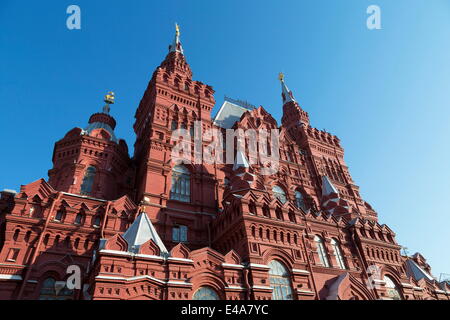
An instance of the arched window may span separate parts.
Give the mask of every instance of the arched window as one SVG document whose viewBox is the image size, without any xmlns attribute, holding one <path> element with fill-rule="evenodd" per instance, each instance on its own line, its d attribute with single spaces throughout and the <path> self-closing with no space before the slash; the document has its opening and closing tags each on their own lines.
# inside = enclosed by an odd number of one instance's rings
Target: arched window
<svg viewBox="0 0 450 320">
<path fill-rule="evenodd" d="M 269 263 L 270 270 L 269 273 L 270 286 L 273 290 L 272 295 L 272 300 L 293 300 L 293 295 L 292 291 L 290 275 L 285 266 L 277 260 L 274 260 Z"/>
<path fill-rule="evenodd" d="M 383 280 L 385 281 L 386 293 L 386 294 L 389 299 L 396 300 L 402 300 L 402 296 L 400 291 L 394 280 L 389 276 L 387 276 L 385 275 Z"/>
<path fill-rule="evenodd" d="M 304 199 L 303 195 L 299 190 L 295 191 L 295 195 L 296 205 L 299 209 L 306 210 L 307 208 Z"/>
<path fill-rule="evenodd" d="M 91 166 L 86 170 L 81 187 L 81 192 L 79 192 L 83 195 L 90 195 L 92 192 L 94 181 L 96 173 L 96 168 L 92 166 Z"/>
<path fill-rule="evenodd" d="M 77 225 L 81 225 L 83 221 L 83 215 L 82 213 L 78 213 L 77 215 L 74 223 Z"/>
<path fill-rule="evenodd" d="M 338 263 L 340 268 L 342 269 L 346 269 L 346 267 L 343 256 L 341 248 L 339 243 L 336 239 L 332 239 L 331 242 L 336 260 Z"/>
<path fill-rule="evenodd" d="M 96 215 L 93 219 L 92 225 L 97 228 L 100 227 L 101 221 L 101 217 L 98 215 Z"/>
<path fill-rule="evenodd" d="M 295 223 L 296 223 L 296 218 L 295 214 L 291 209 L 288 213 L 289 221 Z"/>
<path fill-rule="evenodd" d="M 266 217 L 270 218 L 271 214 L 270 216 L 270 209 L 266 203 L 263 207 L 263 215 Z"/>
<path fill-rule="evenodd" d="M 17 241 L 20 233 L 20 230 L 18 229 L 16 229 L 13 236 L 13 240 L 16 241 Z"/>
<path fill-rule="evenodd" d="M 321 264 L 326 267 L 330 267 L 330 265 L 325 249 L 324 243 L 322 238 L 318 236 L 315 236 L 314 241 L 316 242 L 317 250 L 317 251 Z"/>
<path fill-rule="evenodd" d="M 274 186 L 272 189 L 272 191 L 275 197 L 280 200 L 283 204 L 286 203 L 287 200 L 286 195 L 284 191 L 281 187 L 277 186 Z"/>
<path fill-rule="evenodd" d="M 57 222 L 63 222 L 65 214 L 64 210 L 62 209 L 60 210 L 58 210 L 55 216 L 54 220 Z"/>
<path fill-rule="evenodd" d="M 172 120 L 171 125 L 171 130 L 177 130 L 178 126 L 178 122 L 176 120 Z"/>
<path fill-rule="evenodd" d="M 255 203 L 252 201 L 250 201 L 249 206 L 249 210 L 250 214 L 256 215 L 257 212 Z"/>
<path fill-rule="evenodd" d="M 195 293 L 193 297 L 193 300 L 220 300 L 220 299 L 216 291 L 209 287 L 207 287 L 205 286 L 198 289 Z"/>
<path fill-rule="evenodd" d="M 170 195 L 170 199 L 185 202 L 190 202 L 190 172 L 184 165 L 178 165 L 173 168 L 172 173 L 172 183 Z"/>
<path fill-rule="evenodd" d="M 40 290 L 39 300 L 73 300 L 73 290 L 69 290 L 65 285 L 65 281 L 58 282 L 53 278 L 49 277 L 44 281 Z"/>
<path fill-rule="evenodd" d="M 277 207 L 275 211 L 276 215 L 276 218 L 279 220 L 284 220 L 283 218 L 283 214 L 281 208 Z"/>
</svg>

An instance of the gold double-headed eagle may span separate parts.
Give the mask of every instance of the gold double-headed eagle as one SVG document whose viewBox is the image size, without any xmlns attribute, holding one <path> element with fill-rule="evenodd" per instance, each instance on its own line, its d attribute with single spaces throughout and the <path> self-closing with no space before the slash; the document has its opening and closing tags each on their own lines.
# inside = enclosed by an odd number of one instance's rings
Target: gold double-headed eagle
<svg viewBox="0 0 450 320">
<path fill-rule="evenodd" d="M 115 100 L 115 96 L 114 92 L 111 91 L 109 92 L 105 95 L 104 102 L 108 104 L 114 104 Z"/>
<path fill-rule="evenodd" d="M 280 81 L 284 81 L 284 75 L 281 71 L 279 74 L 279 77 L 278 77 Z"/>
</svg>

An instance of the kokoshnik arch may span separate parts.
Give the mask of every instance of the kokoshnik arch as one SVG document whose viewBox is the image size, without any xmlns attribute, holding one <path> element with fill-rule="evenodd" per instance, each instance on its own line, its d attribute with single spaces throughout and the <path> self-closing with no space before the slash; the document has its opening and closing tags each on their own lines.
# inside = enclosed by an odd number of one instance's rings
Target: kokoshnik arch
<svg viewBox="0 0 450 320">
<path fill-rule="evenodd" d="M 192 72 L 184 54 L 178 29 L 165 59 L 155 71 L 136 111 L 134 127 L 136 136 L 134 156 L 130 158 L 126 142 L 114 136 L 116 122 L 109 108 L 114 102 L 114 93 L 105 96 L 106 104 L 102 111 L 91 116 L 87 126 L 70 130 L 55 146 L 48 181 L 42 179 L 21 187 L 20 192 L 2 191 L 0 203 L 0 299 L 153 299 L 157 300 L 218 299 L 244 300 L 295 299 L 450 299 L 450 285 L 436 282 L 424 257 L 418 253 L 412 256 L 402 255 L 394 233 L 388 226 L 379 224 L 376 211 L 361 197 L 344 160 L 344 150 L 337 136 L 312 128 L 307 111 L 303 110 L 281 76 L 283 118 L 280 125 L 262 106 L 257 108 L 237 100 L 227 98 L 214 119 L 210 116 L 215 103 L 213 87 L 192 79 Z M 178 128 L 191 130 L 197 120 L 202 122 L 202 133 L 213 128 L 223 133 L 228 129 L 278 130 L 280 138 L 278 171 L 270 175 L 261 174 L 263 167 L 250 161 L 246 150 L 235 151 L 235 164 L 176 164 L 171 161 L 171 151 L 175 147 L 170 135 Z M 66 283 L 68 266 L 80 267 L 82 287 L 71 290 Z"/>
</svg>

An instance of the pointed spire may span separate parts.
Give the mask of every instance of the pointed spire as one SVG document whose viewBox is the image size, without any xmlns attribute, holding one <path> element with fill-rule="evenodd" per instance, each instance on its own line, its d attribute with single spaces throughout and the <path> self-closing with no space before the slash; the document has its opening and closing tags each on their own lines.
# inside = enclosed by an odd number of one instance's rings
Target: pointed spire
<svg viewBox="0 0 450 320">
<path fill-rule="evenodd" d="M 171 46 L 170 44 L 169 51 L 170 52 L 178 52 L 182 54 L 184 53 L 183 50 L 180 39 L 180 28 L 178 24 L 177 23 L 175 24 L 176 32 L 175 37 L 173 42 Z"/>
<path fill-rule="evenodd" d="M 336 188 L 331 182 L 327 176 L 323 176 L 322 179 L 322 196 L 327 196 L 333 193 L 338 194 L 339 194 L 339 192 Z"/>
<path fill-rule="evenodd" d="M 162 255 L 167 255 L 169 254 L 161 239 L 153 225 L 144 210 L 128 229 L 122 237 L 127 241 L 129 247 L 129 251 L 135 252 L 135 253 L 139 252 L 139 247 L 151 239 L 157 244 L 160 249 Z"/>
<path fill-rule="evenodd" d="M 247 168 L 251 167 L 250 166 L 248 161 L 244 153 L 240 150 L 238 150 L 236 156 L 235 162 L 233 168 L 234 171 L 242 167 Z"/>
<path fill-rule="evenodd" d="M 283 105 L 289 102 L 296 102 L 296 101 L 292 93 L 292 91 L 290 91 L 284 81 L 284 74 L 282 73 L 279 74 L 279 79 L 281 83 L 282 91 L 282 93 Z"/>
</svg>

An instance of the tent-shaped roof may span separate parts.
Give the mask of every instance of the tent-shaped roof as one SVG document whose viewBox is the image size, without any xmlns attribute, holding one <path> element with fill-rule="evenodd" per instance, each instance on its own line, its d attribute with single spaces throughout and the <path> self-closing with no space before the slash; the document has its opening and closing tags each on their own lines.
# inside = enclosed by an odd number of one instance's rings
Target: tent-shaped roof
<svg viewBox="0 0 450 320">
<path fill-rule="evenodd" d="M 331 182 L 327 176 L 323 176 L 322 179 L 322 196 L 327 196 L 333 193 L 339 194 L 338 190 L 336 188 Z"/>
<path fill-rule="evenodd" d="M 127 241 L 128 245 L 129 251 L 137 253 L 139 251 L 139 247 L 151 239 L 157 244 L 161 251 L 161 255 L 167 255 L 169 254 L 161 239 L 157 233 L 151 221 L 145 212 L 142 212 L 139 216 L 133 223 L 125 233 L 122 237 Z"/>
<path fill-rule="evenodd" d="M 214 120 L 214 125 L 227 129 L 231 129 L 236 122 L 240 120 L 243 114 L 248 111 L 254 109 L 249 106 L 244 106 L 242 103 L 240 106 L 238 101 L 226 98 L 223 104 L 217 114 Z"/>
<path fill-rule="evenodd" d="M 409 259 L 406 261 L 408 268 L 408 269 L 416 281 L 426 278 L 431 281 L 435 280 L 434 279 L 432 276 L 419 266 L 416 262 L 411 259 Z"/>
</svg>

